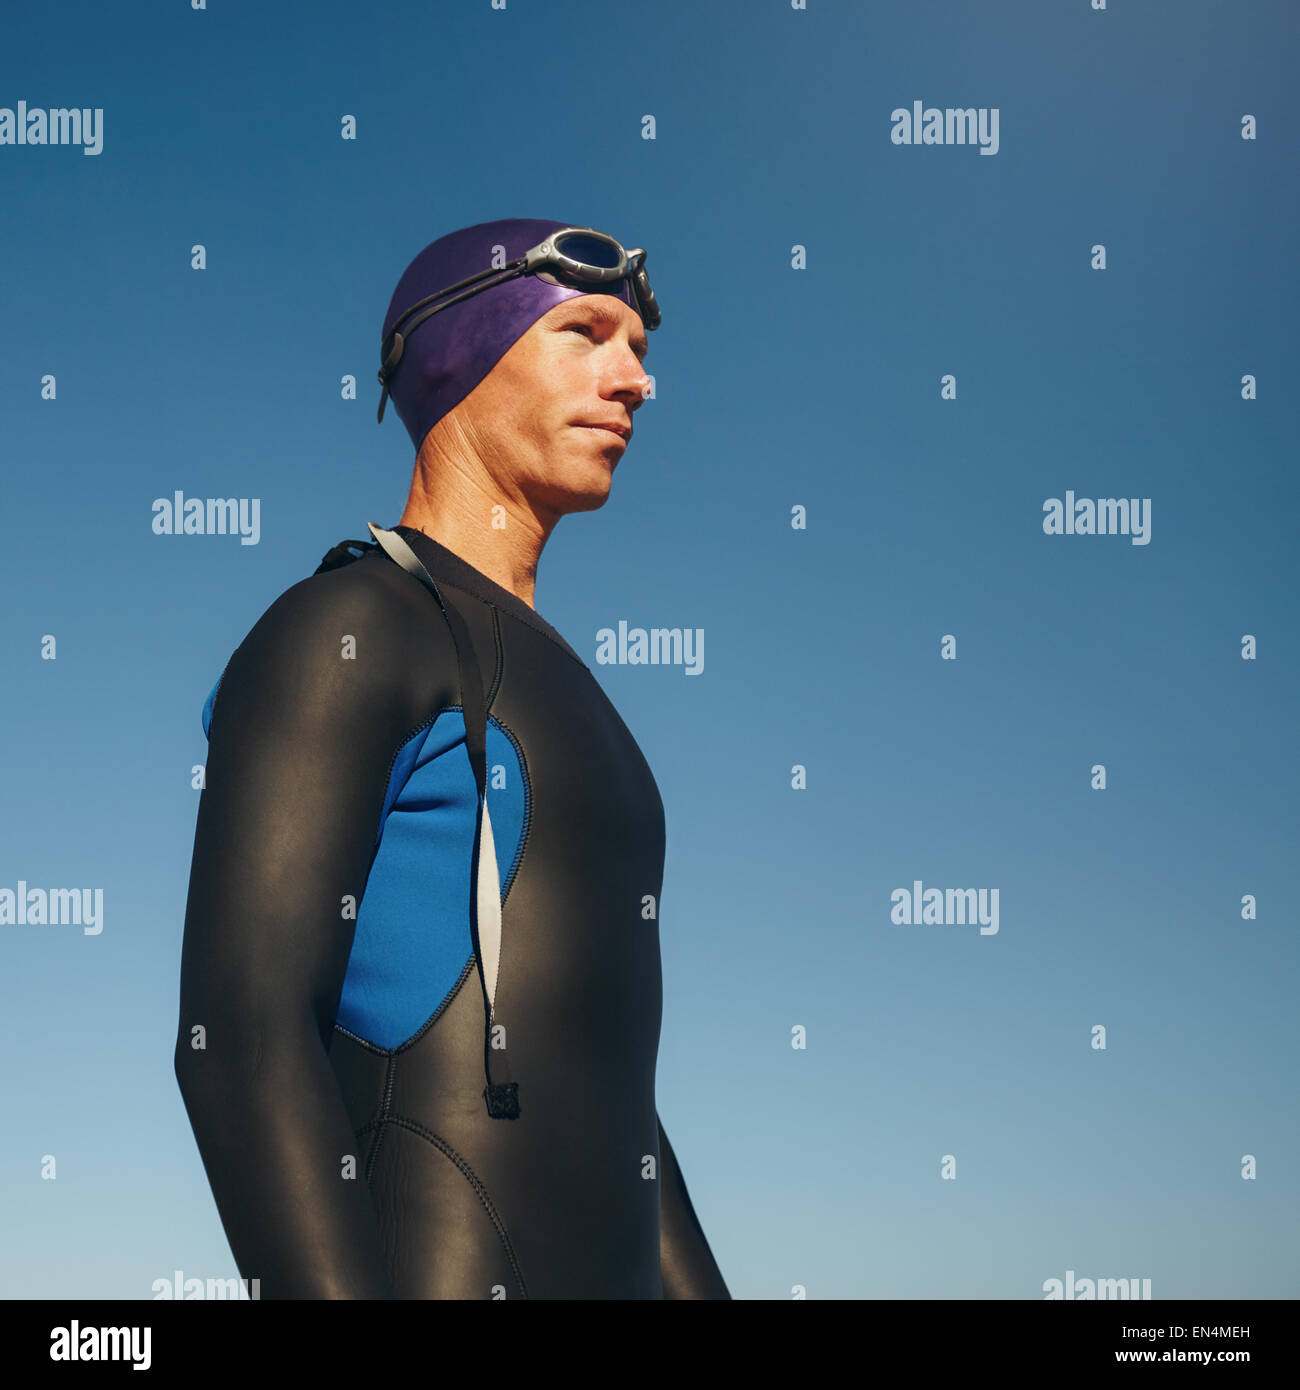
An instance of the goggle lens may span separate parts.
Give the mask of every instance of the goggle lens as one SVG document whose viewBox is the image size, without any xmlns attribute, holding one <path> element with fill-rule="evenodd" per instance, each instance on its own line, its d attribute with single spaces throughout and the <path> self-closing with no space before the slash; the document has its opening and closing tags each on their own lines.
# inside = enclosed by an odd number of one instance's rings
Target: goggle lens
<svg viewBox="0 0 1300 1390">
<path fill-rule="evenodd" d="M 555 241 L 555 245 L 558 252 L 576 261 L 603 269 L 616 269 L 620 259 L 619 248 L 608 241 L 583 234 L 575 234 Z"/>
</svg>

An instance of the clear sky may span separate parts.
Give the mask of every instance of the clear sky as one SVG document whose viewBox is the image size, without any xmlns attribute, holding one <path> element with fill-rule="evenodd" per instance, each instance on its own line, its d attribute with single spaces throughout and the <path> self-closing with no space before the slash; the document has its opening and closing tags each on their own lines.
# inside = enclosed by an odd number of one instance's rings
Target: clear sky
<svg viewBox="0 0 1300 1390">
<path fill-rule="evenodd" d="M 644 248 L 664 317 L 646 362 L 656 379 L 604 509 L 562 521 L 542 558 L 536 606 L 592 666 L 652 765 L 668 815 L 658 1104 L 724 1276 L 738 1298 L 1040 1298 L 1050 1278 L 1150 1277 L 1153 1297 L 1298 1297 L 1296 553 L 1297 17 L 1290 3 L 858 3 L 716 0 L 423 3 L 106 7 L 81 1 L 5 15 L 0 106 L 102 108 L 102 149 L 1 145 L 0 498 L 3 508 L 0 886 L 101 887 L 104 929 L 0 924 L 0 1296 L 151 1298 L 155 1278 L 236 1273 L 172 1075 L 180 949 L 208 690 L 255 619 L 337 541 L 399 520 L 413 451 L 393 411 L 376 426 L 379 329 L 398 276 L 423 245 L 458 226 L 504 217 L 572 219 Z M 705 668 L 594 665 L 597 630 L 619 624 L 702 628 Z M 154 535 L 152 502 L 174 495 L 260 498 L 260 538 Z M 1044 534 L 1043 504 L 1066 495 L 1149 499 L 1150 536 Z M 998 891 L 998 928 L 891 922 L 891 893 L 913 885 Z M 894 143 L 890 113 L 917 103 L 998 112 L 997 146 Z"/>
</svg>

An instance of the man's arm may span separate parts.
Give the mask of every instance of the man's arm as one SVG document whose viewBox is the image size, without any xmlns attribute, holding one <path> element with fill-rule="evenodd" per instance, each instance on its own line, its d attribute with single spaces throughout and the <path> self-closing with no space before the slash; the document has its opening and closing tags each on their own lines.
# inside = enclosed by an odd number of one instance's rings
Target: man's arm
<svg viewBox="0 0 1300 1390">
<path fill-rule="evenodd" d="M 352 943 L 355 912 L 345 913 L 344 899 L 360 903 L 373 857 L 392 756 L 412 722 L 411 699 L 400 690 L 401 653 L 411 649 L 408 611 L 373 569 L 368 575 L 326 574 L 296 585 L 273 604 L 229 661 L 211 718 L 205 788 L 200 799 L 185 924 L 175 1072 L 223 1224 L 241 1275 L 259 1279 L 263 1298 L 393 1298 L 394 1291 L 360 1148 L 327 1052 Z"/>
<path fill-rule="evenodd" d="M 730 1295 L 696 1216 L 682 1175 L 661 1121 L 659 1121 L 661 1196 L 661 1267 L 665 1299 L 730 1299 Z"/>
</svg>

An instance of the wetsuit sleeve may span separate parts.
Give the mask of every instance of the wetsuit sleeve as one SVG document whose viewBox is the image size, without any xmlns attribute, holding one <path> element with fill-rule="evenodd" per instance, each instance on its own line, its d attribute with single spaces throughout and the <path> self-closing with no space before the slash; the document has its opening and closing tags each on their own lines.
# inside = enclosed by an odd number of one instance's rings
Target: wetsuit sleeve
<svg viewBox="0 0 1300 1390">
<path fill-rule="evenodd" d="M 392 757 L 411 713 L 394 687 L 407 632 L 380 588 L 326 575 L 296 585 L 273 604 L 231 658 L 217 692 L 209 730 L 209 753 L 198 813 L 185 922 L 175 1072 L 216 1203 L 241 1275 L 259 1279 L 261 1298 L 393 1298 L 394 1291 L 358 1142 L 327 1052 L 351 948 L 355 916 L 372 862 Z"/>
<path fill-rule="evenodd" d="M 730 1294 L 719 1270 L 695 1213 L 681 1172 L 661 1121 L 659 1121 L 661 1196 L 660 1244 L 662 1277 L 665 1299 L 730 1299 Z"/>
</svg>

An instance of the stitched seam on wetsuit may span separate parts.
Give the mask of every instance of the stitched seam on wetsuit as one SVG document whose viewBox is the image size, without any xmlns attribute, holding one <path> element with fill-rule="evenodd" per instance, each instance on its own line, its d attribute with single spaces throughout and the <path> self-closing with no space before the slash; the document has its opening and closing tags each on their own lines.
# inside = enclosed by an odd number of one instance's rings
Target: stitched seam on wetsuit
<svg viewBox="0 0 1300 1390">
<path fill-rule="evenodd" d="M 491 707 L 499 691 L 504 675 L 504 646 L 500 626 L 500 611 L 493 605 L 491 611 L 495 649 L 495 666 L 491 688 L 485 699 L 487 717 L 507 738 L 514 750 L 520 767 L 524 797 L 524 813 L 519 840 L 502 891 L 502 907 L 508 898 L 523 853 L 531 812 L 531 788 L 522 746 L 511 730 L 492 713 Z"/>
<path fill-rule="evenodd" d="M 376 1119 L 376 1134 L 367 1163 L 366 1176 L 367 1185 L 369 1185 L 382 1143 L 383 1135 L 383 1123 L 389 1112 L 395 1064 L 390 1054 L 387 1062 L 384 1092 L 379 1113 Z"/>
<path fill-rule="evenodd" d="M 370 1185 L 382 1135 L 382 1120 L 375 1120 L 356 1133 L 359 1141 L 366 1129 L 374 1128 L 375 1131 L 366 1156 L 364 1175 L 365 1180 L 368 1186 Z"/>
<path fill-rule="evenodd" d="M 456 1166 L 469 1183 L 495 1228 L 524 1298 L 528 1298 L 524 1277 L 504 1224 L 493 1205 L 485 1187 L 468 1163 L 454 1148 L 439 1136 L 417 1122 L 398 1115 L 389 1115 L 381 1123 L 400 1126 L 424 1139 L 436 1148 Z"/>
<path fill-rule="evenodd" d="M 458 978 L 446 996 L 431 1015 L 411 1037 L 392 1051 L 394 1056 L 414 1046 L 435 1023 L 455 998 L 466 981 L 474 971 L 475 959 L 472 952 Z"/>
<path fill-rule="evenodd" d="M 493 606 L 490 610 L 492 621 L 495 666 L 491 688 L 487 693 L 486 702 L 487 713 L 491 713 L 491 706 L 500 688 L 504 673 L 504 654 L 503 641 L 500 626 L 500 611 Z"/>
<path fill-rule="evenodd" d="M 346 1027 L 335 1021 L 334 1028 L 352 1041 L 375 1055 L 387 1057 L 391 1051 L 381 1047 L 360 1036 L 349 1031 Z"/>
<path fill-rule="evenodd" d="M 493 722 L 508 739 L 514 749 L 520 769 L 524 796 L 524 809 L 518 844 L 507 876 L 502 894 L 503 907 L 508 898 L 522 861 L 530 830 L 532 805 L 531 782 L 526 759 L 522 745 L 509 728 L 494 717 Z"/>
<path fill-rule="evenodd" d="M 381 1123 L 389 1114 L 391 1110 L 391 1101 L 395 1078 L 396 1062 L 395 1056 L 390 1054 L 386 1068 L 385 1085 L 378 1119 Z"/>
<path fill-rule="evenodd" d="M 395 1067 L 395 1061 L 389 1053 L 385 1071 L 385 1082 L 384 1091 L 376 1117 L 354 1132 L 359 1141 L 365 1133 L 372 1129 L 376 1130 L 374 1141 L 367 1156 L 365 1167 L 365 1178 L 368 1184 L 372 1176 L 382 1137 L 382 1125 L 390 1110 Z"/>
<path fill-rule="evenodd" d="M 500 609 L 492 599 L 469 590 L 451 580 L 445 579 L 437 581 L 468 595 L 489 606 L 495 616 L 505 611 L 507 616 L 541 635 L 558 648 L 568 657 L 573 660 L 585 671 L 590 669 L 565 640 L 526 618 L 522 615 Z"/>
</svg>

